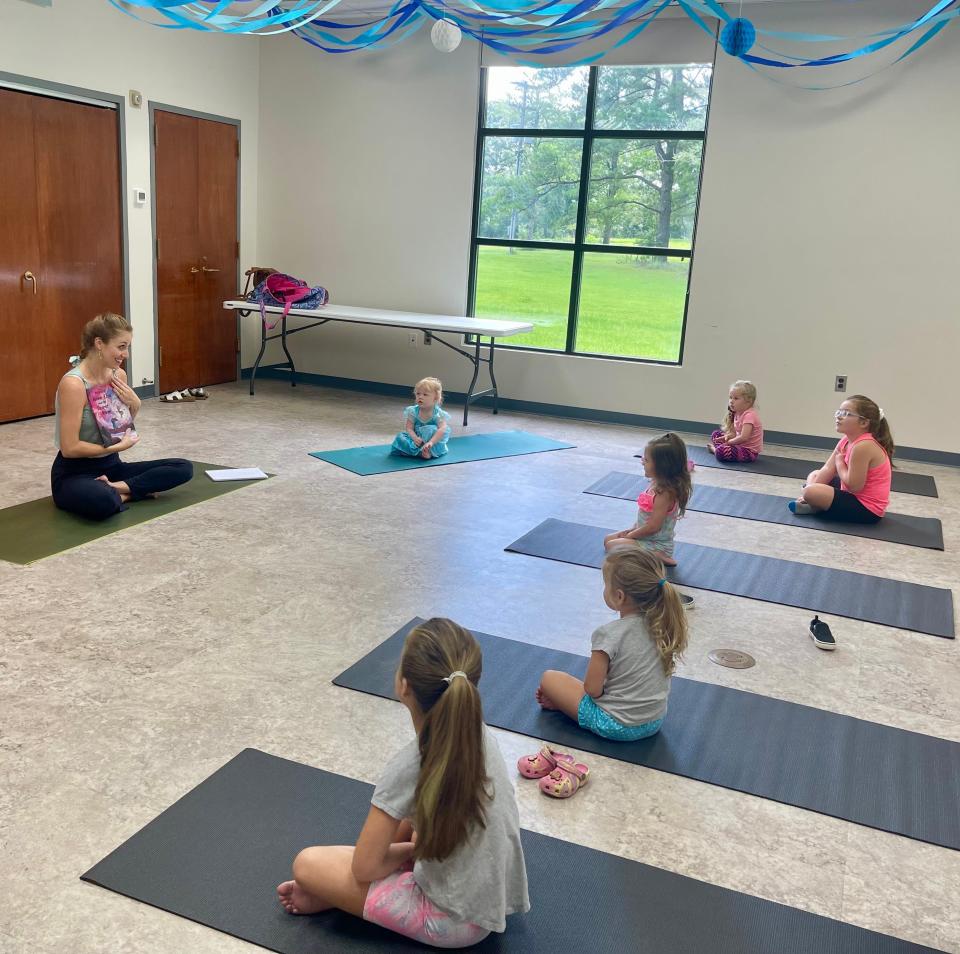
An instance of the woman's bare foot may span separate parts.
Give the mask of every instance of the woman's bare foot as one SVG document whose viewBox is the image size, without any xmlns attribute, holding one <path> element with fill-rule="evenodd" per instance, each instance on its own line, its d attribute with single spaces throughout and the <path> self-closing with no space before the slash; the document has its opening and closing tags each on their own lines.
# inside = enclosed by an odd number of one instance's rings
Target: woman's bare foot
<svg viewBox="0 0 960 954">
<path fill-rule="evenodd" d="M 659 557 L 665 566 L 677 566 L 678 564 L 677 560 L 670 557 L 664 556 Z"/>
<path fill-rule="evenodd" d="M 421 456 L 425 459 L 429 459 L 433 456 L 430 448 L 424 445 L 421 451 Z"/>
<path fill-rule="evenodd" d="M 289 880 L 278 885 L 277 890 L 278 900 L 288 913 L 296 915 L 309 915 L 325 910 L 329 907 L 318 898 L 304 891 L 295 880 Z"/>
<path fill-rule="evenodd" d="M 132 495 L 128 486 L 124 481 L 114 482 L 110 481 L 104 474 L 95 479 L 104 482 L 117 491 L 120 496 L 121 502 L 125 503 L 130 500 Z"/>
<path fill-rule="evenodd" d="M 558 707 L 544 692 L 541 686 L 537 688 L 535 695 L 536 700 L 541 707 L 546 710 L 557 710 Z"/>
</svg>

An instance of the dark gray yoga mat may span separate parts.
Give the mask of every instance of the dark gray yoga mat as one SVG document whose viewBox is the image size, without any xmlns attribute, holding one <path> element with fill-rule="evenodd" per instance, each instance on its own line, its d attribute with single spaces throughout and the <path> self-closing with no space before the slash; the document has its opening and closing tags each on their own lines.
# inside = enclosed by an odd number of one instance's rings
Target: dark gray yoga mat
<svg viewBox="0 0 960 954">
<path fill-rule="evenodd" d="M 697 511 L 803 528 L 818 530 L 940 550 L 944 549 L 942 526 L 939 519 L 888 513 L 876 524 L 844 523 L 814 515 L 797 517 L 786 506 L 793 498 L 754 493 L 698 484 L 694 488 L 692 497 L 687 509 Z M 585 493 L 634 501 L 649 484 L 647 478 L 635 474 L 612 472 L 586 489 Z"/>
<path fill-rule="evenodd" d="M 790 477 L 805 480 L 811 471 L 822 467 L 827 455 L 818 460 L 800 460 L 792 458 L 771 456 L 762 453 L 754 463 L 720 462 L 704 447 L 687 444 L 688 457 L 698 465 L 702 466 L 774 476 Z M 896 492 L 933 497 L 939 496 L 933 476 L 905 472 L 895 469 L 892 476 L 892 490 Z"/>
<path fill-rule="evenodd" d="M 771 602 L 954 639 L 953 592 L 945 589 L 718 548 L 677 542 L 674 555 L 681 565 L 667 569 L 669 578 L 678 584 Z M 600 568 L 604 558 L 603 538 L 613 530 L 549 518 L 504 549 L 510 551 L 557 561 Z"/>
<path fill-rule="evenodd" d="M 483 675 L 480 686 L 487 723 L 523 735 L 724 787 L 960 851 L 960 744 L 748 692 L 676 677 L 672 681 L 668 713 L 661 730 L 654 738 L 628 743 L 608 741 L 581 729 L 562 714 L 541 710 L 533 698 L 542 672 L 551 668 L 583 677 L 588 660 L 582 656 L 476 632 L 483 654 Z M 406 635 L 421 620 L 413 620 L 334 680 L 336 685 L 392 699 L 394 675 Z"/>
<path fill-rule="evenodd" d="M 423 952 L 429 948 L 337 911 L 304 918 L 285 914 L 275 899 L 275 885 L 288 877 L 293 856 L 308 844 L 354 843 L 367 813 L 373 786 L 247 748 L 83 875 L 83 879 L 282 954 Z M 932 949 L 528 831 L 522 832 L 533 909 L 528 915 L 510 917 L 505 935 L 492 935 L 471 951 L 555 954 L 558 944 L 575 951 L 630 951 L 639 954 L 810 954 L 911 954 Z"/>
</svg>

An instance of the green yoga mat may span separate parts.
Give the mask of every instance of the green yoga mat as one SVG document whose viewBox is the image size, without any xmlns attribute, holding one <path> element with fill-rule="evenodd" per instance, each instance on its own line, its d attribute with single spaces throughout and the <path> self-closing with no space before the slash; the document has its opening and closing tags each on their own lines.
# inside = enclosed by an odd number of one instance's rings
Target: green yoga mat
<svg viewBox="0 0 960 954">
<path fill-rule="evenodd" d="M 259 482 L 255 480 L 227 482 L 215 482 L 205 474 L 206 470 L 223 469 L 224 465 L 194 462 L 194 476 L 191 481 L 157 497 L 136 502 L 126 510 L 103 521 L 92 521 L 57 509 L 50 496 L 0 510 L 0 560 L 25 565 L 192 505 L 205 501 Z"/>
<path fill-rule="evenodd" d="M 448 454 L 438 458 L 412 458 L 390 453 L 390 445 L 365 446 L 338 450 L 310 452 L 310 456 L 323 460 L 362 476 L 388 473 L 481 460 L 530 454 L 571 448 L 575 445 L 516 430 L 456 437 L 450 438 Z"/>
</svg>

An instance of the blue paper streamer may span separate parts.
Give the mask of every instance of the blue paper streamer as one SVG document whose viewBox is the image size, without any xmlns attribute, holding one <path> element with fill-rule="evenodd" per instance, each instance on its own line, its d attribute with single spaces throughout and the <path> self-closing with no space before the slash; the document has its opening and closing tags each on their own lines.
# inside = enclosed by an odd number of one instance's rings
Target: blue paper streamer
<svg viewBox="0 0 960 954">
<path fill-rule="evenodd" d="M 161 28 L 240 34 L 265 35 L 290 32 L 324 52 L 341 53 L 390 47 L 418 31 L 425 24 L 446 18 L 466 35 L 499 52 L 526 59 L 524 65 L 543 65 L 537 58 L 571 50 L 622 29 L 625 35 L 603 50 L 567 64 L 573 66 L 592 64 L 636 37 L 667 8 L 670 0 L 636 0 L 610 10 L 618 0 L 532 0 L 526 3 L 513 0 L 398 0 L 384 15 L 357 23 L 338 20 L 324 15 L 336 9 L 339 0 L 121 0 L 105 0 L 116 9 Z M 939 0 L 917 19 L 867 35 L 851 36 L 771 30 L 732 16 L 717 0 L 676 0 L 680 8 L 695 26 L 714 37 L 717 30 L 708 20 L 723 24 L 721 45 L 750 69 L 772 78 L 777 72 L 829 67 L 875 56 L 902 43 L 907 47 L 890 62 L 859 79 L 838 86 L 855 84 L 917 53 L 960 16 L 960 0 Z M 850 44 L 850 49 L 824 56 L 780 52 L 772 44 L 781 41 L 798 44 Z M 808 89 L 837 88 L 828 86 L 804 86 Z"/>
</svg>

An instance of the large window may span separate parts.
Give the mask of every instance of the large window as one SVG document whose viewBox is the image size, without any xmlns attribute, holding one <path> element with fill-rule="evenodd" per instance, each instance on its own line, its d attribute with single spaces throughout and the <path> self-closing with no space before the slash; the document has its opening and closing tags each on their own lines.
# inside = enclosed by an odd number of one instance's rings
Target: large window
<svg viewBox="0 0 960 954">
<path fill-rule="evenodd" d="M 548 68 L 488 67 L 483 72 L 469 297 L 470 315 L 532 321 L 534 332 L 502 343 L 516 347 L 677 363 L 681 359 L 688 287 L 711 76 L 710 65 Z"/>
</svg>

